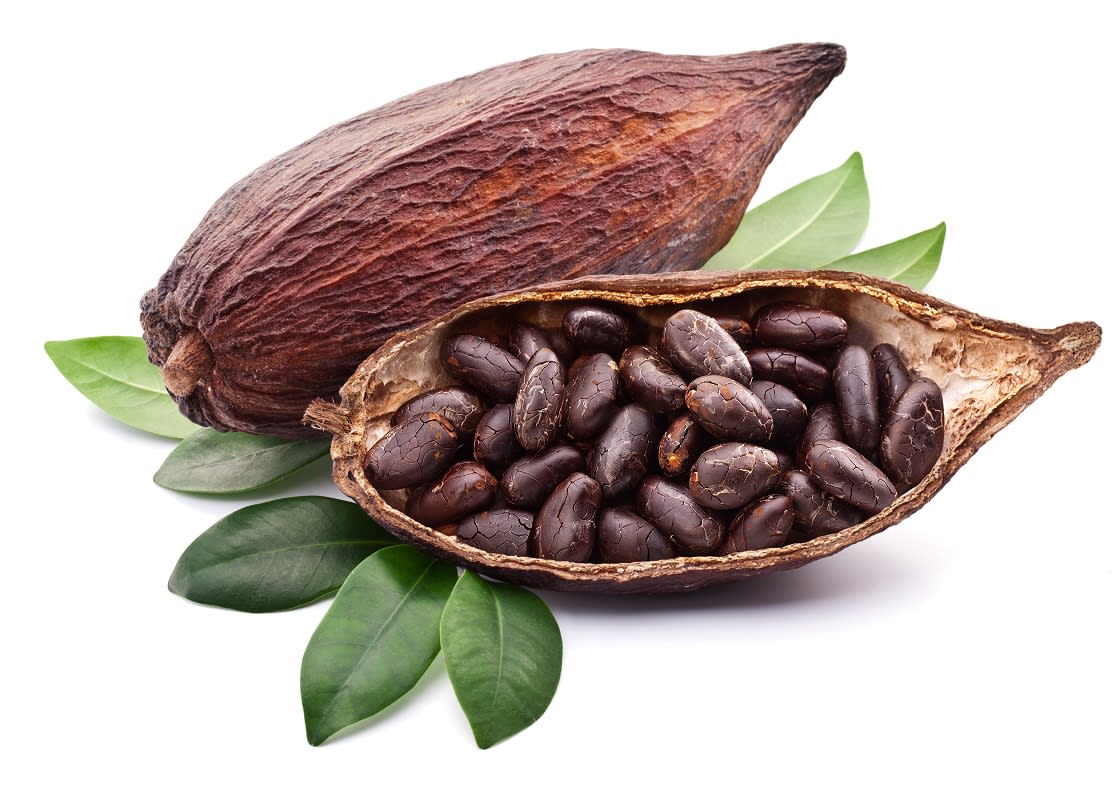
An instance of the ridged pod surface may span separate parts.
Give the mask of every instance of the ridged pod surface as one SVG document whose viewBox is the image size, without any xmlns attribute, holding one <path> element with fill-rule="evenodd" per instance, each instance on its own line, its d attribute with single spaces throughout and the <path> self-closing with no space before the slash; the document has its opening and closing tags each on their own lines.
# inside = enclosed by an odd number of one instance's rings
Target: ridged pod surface
<svg viewBox="0 0 1120 788">
<path fill-rule="evenodd" d="M 364 362 L 343 389 L 341 404 L 317 402 L 308 410 L 308 421 L 334 433 L 331 452 L 336 483 L 377 521 L 404 540 L 429 553 L 504 580 L 541 587 L 621 593 L 686 590 L 797 566 L 835 553 L 898 522 L 927 502 L 986 441 L 1011 421 L 1064 373 L 1087 362 L 1100 344 L 1100 326 L 1086 321 L 1040 331 L 984 317 L 893 282 L 839 271 L 760 271 L 733 273 L 694 272 L 655 276 L 590 277 L 568 282 L 552 283 L 475 301 L 397 337 Z M 825 307 L 848 317 L 855 339 L 865 345 L 892 342 L 918 374 L 934 380 L 944 393 L 944 449 L 931 471 L 884 510 L 848 529 L 799 543 L 727 556 L 704 556 L 609 564 L 550 561 L 489 554 L 417 523 L 405 515 L 398 492 L 379 493 L 362 473 L 361 458 L 366 448 L 386 430 L 393 411 L 416 392 L 449 383 L 437 357 L 444 337 L 464 331 L 497 335 L 512 320 L 526 320 L 548 328 L 559 324 L 567 308 L 591 300 L 627 305 L 640 320 L 656 327 L 684 304 L 703 305 L 726 314 L 750 314 L 763 304 L 786 299 Z"/>
<path fill-rule="evenodd" d="M 304 438 L 313 435 L 299 420 L 311 399 L 332 395 L 367 355 L 393 334 L 484 294 L 588 274 L 677 271 L 697 267 L 729 240 L 771 159 L 813 101 L 844 67 L 844 49 L 834 44 L 800 44 L 730 56 L 671 56 L 627 50 L 591 50 L 541 56 L 491 69 L 423 90 L 333 127 L 260 167 L 227 191 L 208 212 L 154 289 L 143 296 L 141 321 L 152 361 L 162 367 L 165 384 L 188 418 L 216 428 Z"/>
</svg>

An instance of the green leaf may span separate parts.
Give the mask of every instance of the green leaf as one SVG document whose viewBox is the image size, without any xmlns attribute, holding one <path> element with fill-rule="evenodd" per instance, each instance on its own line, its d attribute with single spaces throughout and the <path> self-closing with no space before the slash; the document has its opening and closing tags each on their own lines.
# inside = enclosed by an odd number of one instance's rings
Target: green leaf
<svg viewBox="0 0 1120 788">
<path fill-rule="evenodd" d="M 329 440 L 288 440 L 276 437 L 234 432 L 223 433 L 210 429 L 202 429 L 189 436 L 173 449 L 154 476 L 156 484 L 175 491 L 201 493 L 232 493 L 252 490 L 280 481 L 329 452 Z"/>
<path fill-rule="evenodd" d="M 314 601 L 336 591 L 354 567 L 378 549 L 399 542 L 374 522 L 354 503 L 326 497 L 306 496 L 284 498 L 245 507 L 223 518 L 197 538 L 181 556 L 167 584 L 171 591 L 195 602 L 249 612 L 271 612 L 291 609 Z"/>
<path fill-rule="evenodd" d="M 561 672 L 562 642 L 557 623 L 545 603 L 532 593 L 520 587 L 489 582 L 467 569 L 459 579 L 444 610 L 440 634 L 447 669 L 456 695 L 469 721 L 478 746 L 485 749 L 529 726 L 543 714 L 555 693 Z"/>
<path fill-rule="evenodd" d="M 815 268 L 845 255 L 854 249 L 867 226 L 870 208 L 868 189 L 864 175 L 862 158 L 857 151 L 839 168 L 798 184 L 746 213 L 731 240 L 704 265 L 704 269 L 793 268 Z"/>
<path fill-rule="evenodd" d="M 162 436 L 182 438 L 196 431 L 199 427 L 181 415 L 175 402 L 166 392 L 159 369 L 147 360 L 147 346 L 140 337 L 105 336 L 45 342 L 45 350 L 62 375 L 80 392 L 109 415 L 133 427 Z"/>
<path fill-rule="evenodd" d="M 406 545 L 383 548 L 362 562 L 347 578 L 306 648 L 301 669 L 301 687 L 307 737 L 310 744 L 318 745 L 343 728 L 374 715 L 401 697 L 418 682 L 440 650 L 439 625 L 441 614 L 456 579 L 455 567 L 424 555 Z"/>
<path fill-rule="evenodd" d="M 829 263 L 823 268 L 858 272 L 888 278 L 918 289 L 924 288 L 936 271 L 940 261 L 947 227 L 944 222 L 937 226 L 892 243 L 860 252 Z"/>
</svg>

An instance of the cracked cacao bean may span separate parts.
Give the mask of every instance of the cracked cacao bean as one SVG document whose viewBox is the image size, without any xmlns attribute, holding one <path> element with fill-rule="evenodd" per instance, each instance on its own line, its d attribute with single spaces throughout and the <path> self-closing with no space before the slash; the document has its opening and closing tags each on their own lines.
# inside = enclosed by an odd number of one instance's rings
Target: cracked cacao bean
<svg viewBox="0 0 1120 788">
<path fill-rule="evenodd" d="M 584 562 L 591 557 L 596 542 L 596 519 L 602 499 L 602 492 L 598 483 L 586 474 L 576 472 L 563 480 L 543 503 L 534 519 L 534 523 L 530 536 L 530 554 L 535 557 L 553 560 Z"/>
<path fill-rule="evenodd" d="M 897 497 L 897 490 L 881 470 L 855 449 L 838 441 L 822 440 L 813 444 L 806 454 L 805 463 L 809 475 L 823 490 L 866 512 L 875 513 L 889 506 Z"/>
<path fill-rule="evenodd" d="M 369 449 L 364 458 L 364 472 L 372 484 L 387 489 L 398 489 L 423 483 L 434 478 L 452 464 L 459 444 L 455 431 L 448 421 L 436 413 L 426 412 L 418 414 L 391 429 Z"/>
<path fill-rule="evenodd" d="M 465 461 L 454 464 L 436 481 L 418 488 L 409 496 L 405 511 L 411 517 L 432 528 L 459 521 L 468 515 L 488 507 L 493 500 L 497 484 L 495 477 L 479 462 Z"/>
<path fill-rule="evenodd" d="M 781 347 L 808 353 L 827 351 L 843 345 L 847 338 L 847 323 L 843 317 L 826 309 L 784 302 L 779 302 L 762 307 L 756 312 L 751 321 L 755 339 L 760 345 Z"/>
<path fill-rule="evenodd" d="M 879 449 L 881 430 L 878 400 L 877 380 L 872 360 L 867 350 L 857 345 L 848 345 L 841 353 L 833 372 L 833 380 L 840 423 L 847 444 L 869 457 Z"/>
<path fill-rule="evenodd" d="M 680 553 L 696 555 L 709 552 L 721 543 L 726 534 L 726 529 L 722 521 L 705 509 L 689 492 L 687 488 L 673 483 L 662 477 L 652 475 L 646 477 L 639 486 L 635 502 L 638 513 L 656 527 Z"/>
<path fill-rule="evenodd" d="M 670 478 L 686 474 L 709 441 L 706 433 L 689 415 L 680 415 L 671 423 L 659 441 L 658 452 L 658 461 L 663 473 Z"/>
<path fill-rule="evenodd" d="M 460 438 L 465 439 L 473 434 L 486 409 L 480 397 L 472 391 L 462 387 L 450 386 L 419 394 L 402 405 L 394 414 L 390 422 L 391 426 L 397 426 L 419 413 L 434 412 L 444 417 L 452 426 Z"/>
<path fill-rule="evenodd" d="M 689 490 L 695 499 L 708 508 L 716 511 L 738 509 L 776 486 L 781 477 L 781 468 L 776 455 L 767 448 L 744 443 L 723 443 L 706 450 L 697 458 L 689 477 Z"/>
<path fill-rule="evenodd" d="M 530 535 L 534 519 L 533 512 L 507 509 L 495 509 L 475 514 L 465 519 L 457 526 L 456 536 L 465 543 L 487 552 L 515 556 L 528 556 Z"/>
<path fill-rule="evenodd" d="M 667 319 L 663 329 L 661 344 L 662 351 L 671 365 L 692 379 L 707 375 L 716 375 L 733 379 L 744 385 L 750 385 L 752 378 L 751 366 L 745 354 L 736 341 L 714 318 L 692 309 L 677 311 Z"/>
<path fill-rule="evenodd" d="M 514 507 L 528 509 L 536 509 L 560 482 L 574 472 L 585 470 L 584 454 L 576 447 L 564 444 L 555 444 L 537 453 L 523 457 L 513 462 L 505 471 L 499 485 L 499 490 L 504 499 Z"/>
<path fill-rule="evenodd" d="M 614 499 L 633 490 L 640 482 L 646 472 L 653 443 L 656 438 L 653 417 L 644 406 L 631 404 L 620 409 L 589 451 L 587 458 L 587 471 L 602 487 L 603 495 L 608 499 Z"/>
<path fill-rule="evenodd" d="M 919 376 L 909 384 L 894 404 L 886 420 L 883 431 L 881 457 L 884 469 L 895 482 L 907 487 L 915 484 L 927 475 L 941 454 L 944 443 L 944 407 L 942 390 L 933 380 Z"/>
<path fill-rule="evenodd" d="M 450 336 L 441 347 L 440 356 L 444 367 L 451 376 L 473 387 L 492 400 L 500 402 L 514 401 L 525 365 L 517 357 L 482 337 L 466 334 Z"/>
<path fill-rule="evenodd" d="M 773 427 L 773 417 L 759 398 L 746 386 L 730 378 L 707 375 L 693 380 L 688 386 L 685 393 L 685 404 L 695 420 L 711 435 L 722 440 L 764 442 L 771 438 Z"/>
<path fill-rule="evenodd" d="M 755 378 L 777 382 L 791 389 L 807 404 L 815 404 L 831 392 L 832 384 L 832 374 L 826 366 L 803 354 L 783 348 L 754 348 L 747 351 L 748 360 L 751 365 Z"/>
<path fill-rule="evenodd" d="M 565 371 L 554 351 L 549 348 L 540 348 L 527 362 L 518 386 L 513 411 L 513 422 L 515 434 L 522 447 L 529 451 L 537 451 L 547 446 L 558 432 L 565 413 Z"/>
<path fill-rule="evenodd" d="M 492 469 L 498 470 L 506 468 L 523 454 L 523 450 L 515 435 L 513 425 L 513 404 L 503 403 L 493 407 L 485 413 L 476 428 L 473 445 L 473 452 L 475 459 Z"/>
<path fill-rule="evenodd" d="M 608 423 L 615 409 L 615 404 L 618 399 L 621 382 L 618 364 L 607 353 L 598 353 L 586 358 L 580 365 L 571 379 L 566 394 L 568 405 L 568 433 L 574 440 L 585 441 L 594 438 Z"/>
<path fill-rule="evenodd" d="M 904 360 L 896 347 L 889 343 L 880 343 L 870 351 L 875 370 L 879 397 L 879 414 L 885 420 L 891 408 L 901 395 L 910 382 L 910 375 Z"/>
<path fill-rule="evenodd" d="M 639 345 L 629 347 L 623 352 L 619 364 L 619 370 L 626 393 L 635 401 L 643 405 L 655 413 L 671 413 L 680 409 L 683 405 L 686 382 L 664 358 L 649 346 Z"/>
<path fill-rule="evenodd" d="M 597 550 L 599 558 L 605 563 L 619 563 L 639 561 L 654 561 L 673 557 L 675 553 L 671 545 L 664 535 L 651 524 L 630 510 L 616 507 L 606 507 L 600 512 L 597 530 Z"/>
<path fill-rule="evenodd" d="M 785 495 L 770 495 L 762 498 L 742 510 L 731 522 L 726 539 L 716 553 L 720 555 L 728 555 L 749 550 L 760 550 L 784 544 L 794 523 L 793 506 L 791 499 Z"/>
</svg>

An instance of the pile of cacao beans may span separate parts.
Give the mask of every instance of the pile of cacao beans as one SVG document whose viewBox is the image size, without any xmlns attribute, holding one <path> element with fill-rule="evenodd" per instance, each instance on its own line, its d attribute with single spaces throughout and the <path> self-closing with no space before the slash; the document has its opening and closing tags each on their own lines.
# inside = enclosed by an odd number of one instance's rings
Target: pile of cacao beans
<svg viewBox="0 0 1120 788">
<path fill-rule="evenodd" d="M 941 453 L 945 436 L 942 392 L 934 381 L 911 373 L 896 347 L 884 343 L 870 350 L 849 342 L 845 317 L 818 307 L 779 301 L 762 307 L 750 318 L 682 309 L 654 329 L 615 307 L 588 303 L 568 310 L 559 331 L 517 322 L 502 342 L 466 333 L 449 336 L 440 348 L 443 367 L 459 383 L 414 396 L 394 413 L 389 431 L 368 450 L 362 463 L 368 480 L 380 490 L 407 489 L 406 515 L 489 552 L 565 561 L 630 562 L 765 549 L 841 531 L 884 509 L 929 472 Z"/>
</svg>

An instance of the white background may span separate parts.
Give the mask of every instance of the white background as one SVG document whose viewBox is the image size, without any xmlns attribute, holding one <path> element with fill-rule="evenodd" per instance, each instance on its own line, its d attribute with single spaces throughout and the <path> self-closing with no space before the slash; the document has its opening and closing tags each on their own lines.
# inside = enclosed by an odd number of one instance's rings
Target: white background
<svg viewBox="0 0 1120 788">
<path fill-rule="evenodd" d="M 103 777 L 115 785 L 381 785 L 411 779 L 539 785 L 614 782 L 777 785 L 1047 784 L 1115 786 L 1118 705 L 1115 292 L 1118 160 L 1116 40 L 1097 3 L 1068 2 L 995 13 L 987 4 L 734 3 L 594 3 L 306 4 L 185 3 L 175 12 L 153 5 L 25 3 L 1 21 L 3 176 L 4 508 L 0 557 L 3 681 L 0 780 L 9 785 L 58 785 Z M 614 46 L 713 55 L 818 39 L 845 44 L 850 63 L 797 128 L 762 182 L 759 201 L 862 151 L 873 200 L 865 248 L 947 221 L 944 259 L 929 292 L 977 312 L 1039 328 L 1091 318 L 1104 326 L 1104 347 L 1087 367 L 1073 371 L 980 452 L 932 503 L 894 529 L 803 570 L 682 596 L 626 599 L 545 593 L 565 636 L 564 672 L 555 700 L 536 726 L 487 752 L 476 750 L 439 661 L 412 695 L 367 726 L 316 750 L 305 743 L 298 682 L 303 647 L 327 605 L 258 617 L 194 605 L 165 591 L 167 576 L 185 545 L 219 517 L 262 496 L 214 499 L 171 494 L 149 480 L 173 443 L 116 424 L 71 389 L 42 353 L 43 340 L 138 332 L 138 304 L 214 199 L 250 169 L 333 123 L 432 83 L 539 52 Z M 271 494 L 335 493 L 322 465 Z"/>
</svg>

